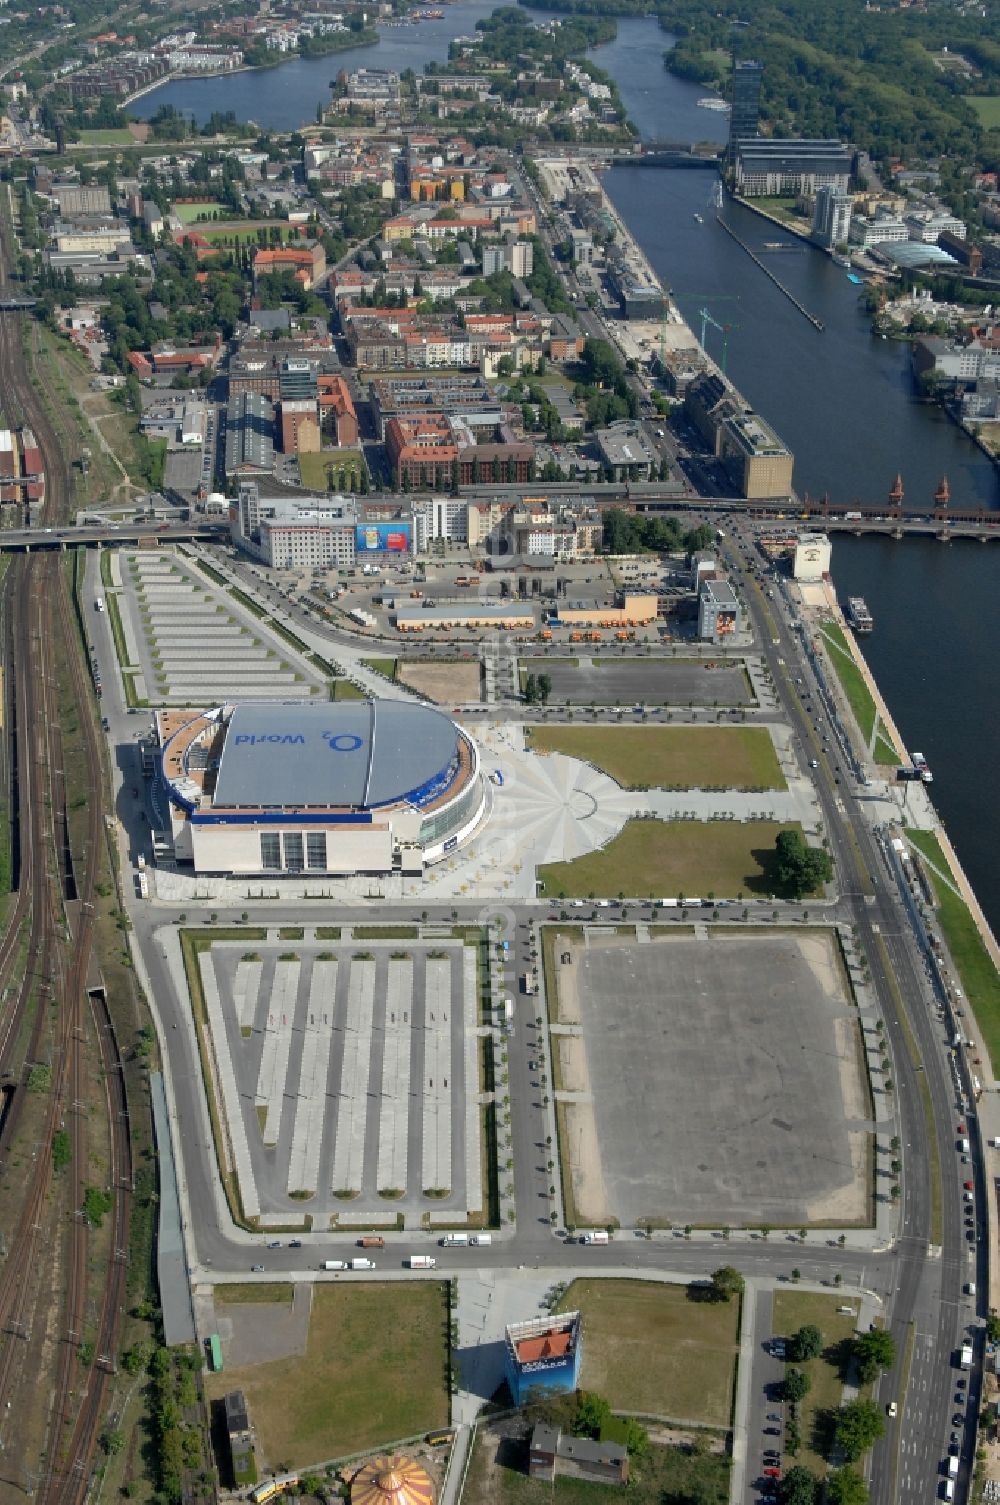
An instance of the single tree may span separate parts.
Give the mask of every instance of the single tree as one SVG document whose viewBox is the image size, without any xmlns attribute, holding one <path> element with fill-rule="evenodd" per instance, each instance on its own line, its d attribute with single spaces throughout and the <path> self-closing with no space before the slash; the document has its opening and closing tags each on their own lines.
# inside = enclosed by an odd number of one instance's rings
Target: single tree
<svg viewBox="0 0 1000 1505">
<path fill-rule="evenodd" d="M 856 1462 L 884 1435 L 885 1427 L 881 1409 L 871 1400 L 860 1398 L 843 1407 L 838 1415 L 835 1431 L 835 1442 L 848 1462 Z"/>
<path fill-rule="evenodd" d="M 818 1496 L 819 1482 L 816 1476 L 809 1470 L 800 1465 L 796 1465 L 787 1472 L 782 1482 L 780 1494 L 781 1505 L 813 1505 Z"/>
<path fill-rule="evenodd" d="M 858 1367 L 859 1378 L 863 1384 L 869 1384 L 874 1380 L 880 1371 L 890 1369 L 895 1362 L 896 1356 L 895 1344 L 891 1333 L 885 1329 L 871 1328 L 867 1332 L 857 1335 L 852 1344 L 852 1353 Z"/>
<path fill-rule="evenodd" d="M 869 1491 L 862 1476 L 854 1469 L 846 1466 L 837 1470 L 828 1478 L 826 1488 L 826 1499 L 829 1505 L 867 1505 L 869 1498 Z"/>
<path fill-rule="evenodd" d="M 817 1357 L 823 1349 L 823 1335 L 821 1330 L 813 1324 L 805 1324 L 792 1337 L 789 1344 L 789 1357 L 793 1363 L 803 1363 Z"/>
<path fill-rule="evenodd" d="M 811 1387 L 809 1376 L 799 1369 L 791 1368 L 786 1371 L 782 1384 L 782 1394 L 784 1399 L 791 1402 L 797 1402 L 803 1399 Z"/>
<path fill-rule="evenodd" d="M 738 1270 L 732 1266 L 726 1265 L 715 1270 L 711 1276 L 711 1284 L 713 1299 L 718 1302 L 729 1302 L 733 1296 L 741 1296 L 744 1290 L 745 1284 L 744 1279 Z"/>
</svg>

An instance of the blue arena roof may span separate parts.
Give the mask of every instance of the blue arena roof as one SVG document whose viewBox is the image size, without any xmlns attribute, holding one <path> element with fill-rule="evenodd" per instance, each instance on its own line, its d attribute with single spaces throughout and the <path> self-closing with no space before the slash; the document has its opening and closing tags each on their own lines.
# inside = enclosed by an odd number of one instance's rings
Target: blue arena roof
<svg viewBox="0 0 1000 1505">
<path fill-rule="evenodd" d="M 448 716 L 427 706 L 405 701 L 372 700 L 325 704 L 247 704 L 236 706 L 229 721 L 212 803 L 217 807 L 262 809 L 314 807 L 367 808 L 409 799 L 418 805 L 444 787 L 457 765 L 459 732 Z"/>
</svg>

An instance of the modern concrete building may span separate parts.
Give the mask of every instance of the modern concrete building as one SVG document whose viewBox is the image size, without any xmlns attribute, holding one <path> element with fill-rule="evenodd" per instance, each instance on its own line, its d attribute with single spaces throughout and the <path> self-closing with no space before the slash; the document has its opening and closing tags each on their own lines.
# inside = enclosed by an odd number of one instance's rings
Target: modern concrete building
<svg viewBox="0 0 1000 1505">
<path fill-rule="evenodd" d="M 155 722 L 160 750 L 159 775 L 169 804 L 176 861 L 191 864 L 196 872 L 256 876 L 382 874 L 438 861 L 474 832 L 486 815 L 486 796 L 478 749 L 472 738 L 443 712 L 412 702 L 369 700 L 331 704 L 297 702 L 226 704 L 203 711 L 160 711 Z"/>
<path fill-rule="evenodd" d="M 850 180 L 852 155 L 838 140 L 821 140 L 759 138 L 737 141 L 735 153 L 735 187 L 745 197 L 787 197 L 814 193 L 826 186 L 846 191 Z"/>
<path fill-rule="evenodd" d="M 741 631 L 741 613 L 738 599 L 729 581 L 722 575 L 703 576 L 699 584 L 698 609 L 698 636 L 704 641 L 720 644 Z"/>
<path fill-rule="evenodd" d="M 639 422 L 626 419 L 612 424 L 594 434 L 602 463 L 615 481 L 652 479 L 658 469 L 660 457 Z"/>
<path fill-rule="evenodd" d="M 849 240 L 853 201 L 852 196 L 845 190 L 825 185 L 817 191 L 816 196 L 812 228 L 813 238 L 824 247 L 846 246 Z"/>
<path fill-rule="evenodd" d="M 338 496 L 322 496 L 298 492 L 269 494 L 252 482 L 241 486 L 236 502 L 230 511 L 231 535 L 235 544 L 272 568 L 302 569 L 351 567 L 355 564 L 358 521 L 354 500 Z"/>
<path fill-rule="evenodd" d="M 760 100 L 763 74 L 763 64 L 752 60 L 737 60 L 734 55 L 732 73 L 732 98 L 727 156 L 730 163 L 734 163 L 738 143 L 742 140 L 750 140 L 758 137 Z"/>
</svg>

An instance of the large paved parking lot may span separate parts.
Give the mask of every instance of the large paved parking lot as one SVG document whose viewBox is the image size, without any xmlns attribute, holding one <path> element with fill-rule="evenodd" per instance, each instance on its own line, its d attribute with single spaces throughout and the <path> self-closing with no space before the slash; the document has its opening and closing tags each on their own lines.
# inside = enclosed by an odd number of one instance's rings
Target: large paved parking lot
<svg viewBox="0 0 1000 1505">
<path fill-rule="evenodd" d="M 562 1066 L 559 1086 L 575 1095 L 564 1102 L 563 1152 L 570 1156 L 579 1221 L 617 1219 L 626 1227 L 649 1217 L 693 1224 L 797 1226 L 822 1221 L 844 1225 L 867 1220 L 868 1092 L 862 1074 L 856 1011 L 848 1003 L 833 934 L 823 930 L 752 935 L 697 926 L 694 932 L 642 944 L 600 933 L 555 945 L 560 1008 L 554 1041 Z"/>
<path fill-rule="evenodd" d="M 690 659 L 640 658 L 631 660 L 595 659 L 582 655 L 574 663 L 567 660 L 522 659 L 522 668 L 550 674 L 552 684 L 551 701 L 575 704 L 659 704 L 683 706 L 731 706 L 752 704 L 754 698 L 742 664 L 720 664 L 719 668 L 709 669 L 705 663 Z"/>
<path fill-rule="evenodd" d="M 448 937 L 430 946 L 367 938 L 330 945 L 310 935 L 306 941 L 219 940 L 199 953 L 198 961 L 232 1156 L 246 1213 L 274 1226 L 311 1214 L 314 1228 L 325 1228 L 334 1214 L 342 1224 L 386 1224 L 403 1211 L 410 1226 L 418 1226 L 421 1215 L 438 1211 L 453 1222 L 482 1209 L 476 950 Z"/>
</svg>

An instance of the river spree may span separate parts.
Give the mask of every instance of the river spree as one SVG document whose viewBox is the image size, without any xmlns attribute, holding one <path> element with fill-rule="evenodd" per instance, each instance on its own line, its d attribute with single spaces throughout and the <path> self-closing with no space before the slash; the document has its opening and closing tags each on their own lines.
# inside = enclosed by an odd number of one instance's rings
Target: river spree
<svg viewBox="0 0 1000 1505">
<path fill-rule="evenodd" d="M 955 506 L 1000 506 L 997 469 L 940 411 L 915 402 L 906 346 L 873 338 L 854 287 L 826 256 L 812 249 L 768 254 L 762 244 L 788 237 L 748 210 L 727 203 L 725 217 L 826 329 L 817 333 L 714 221 L 711 173 L 616 167 L 605 178 L 605 188 L 697 334 L 704 306 L 721 325 L 729 324 L 728 373 L 747 398 L 777 429 L 796 455 L 795 482 L 800 492 L 876 503 L 884 498 L 897 471 L 902 472 L 908 506 L 929 507 L 940 476 L 947 473 Z M 994 545 L 844 538 L 835 536 L 832 570 L 839 595 L 863 594 L 874 614 L 875 632 L 860 642 L 908 747 L 922 750 L 936 774 L 932 795 L 991 925 L 1000 930 L 1000 873 L 993 855 L 1000 832 L 998 805 L 982 773 L 997 745 L 1000 663 L 993 645 L 1000 553 Z M 690 86 L 663 72 L 661 57 L 670 42 L 652 19 L 620 21 L 617 40 L 595 51 L 595 60 L 611 74 L 644 137 L 675 140 L 722 139 L 728 118 L 696 107 Z M 708 325 L 706 340 L 712 356 L 721 359 L 723 335 Z"/>
<path fill-rule="evenodd" d="M 947 472 L 955 505 L 1000 506 L 996 468 L 938 410 L 915 403 L 905 346 L 872 338 L 854 286 L 826 257 L 808 248 L 770 254 L 762 244 L 787 237 L 751 212 L 728 204 L 724 212 L 742 238 L 770 262 L 781 279 L 826 326 L 818 334 L 713 221 L 711 172 L 655 170 L 624 166 L 607 173 L 605 187 L 697 335 L 703 306 L 728 332 L 728 372 L 749 401 L 774 425 L 795 453 L 798 491 L 878 503 L 899 470 L 910 506 L 929 506 L 940 476 Z M 996 747 L 996 708 L 1000 701 L 1000 661 L 992 643 L 1000 552 L 994 545 L 836 538 L 833 567 L 839 594 L 864 594 L 875 617 L 875 632 L 861 642 L 903 736 L 926 755 L 935 772 L 934 799 L 994 929 L 1000 931 L 1000 870 L 992 857 L 1000 832 L 998 804 L 982 775 Z M 384 32 L 379 44 L 312 60 L 295 60 L 268 71 L 164 84 L 132 108 L 146 118 L 167 102 L 203 121 L 214 110 L 229 110 L 269 128 L 286 129 L 311 121 L 338 69 L 368 64 L 399 69 L 445 58 L 450 37 L 467 33 L 495 6 L 474 0 L 447 8 L 444 19 Z M 661 60 L 671 41 L 652 18 L 619 20 L 617 39 L 592 53 L 617 83 L 630 116 L 645 139 L 721 141 L 727 132 L 727 116 L 697 107 L 704 90 L 667 75 Z M 709 324 L 706 339 L 713 357 L 721 360 L 723 336 Z"/>
</svg>

